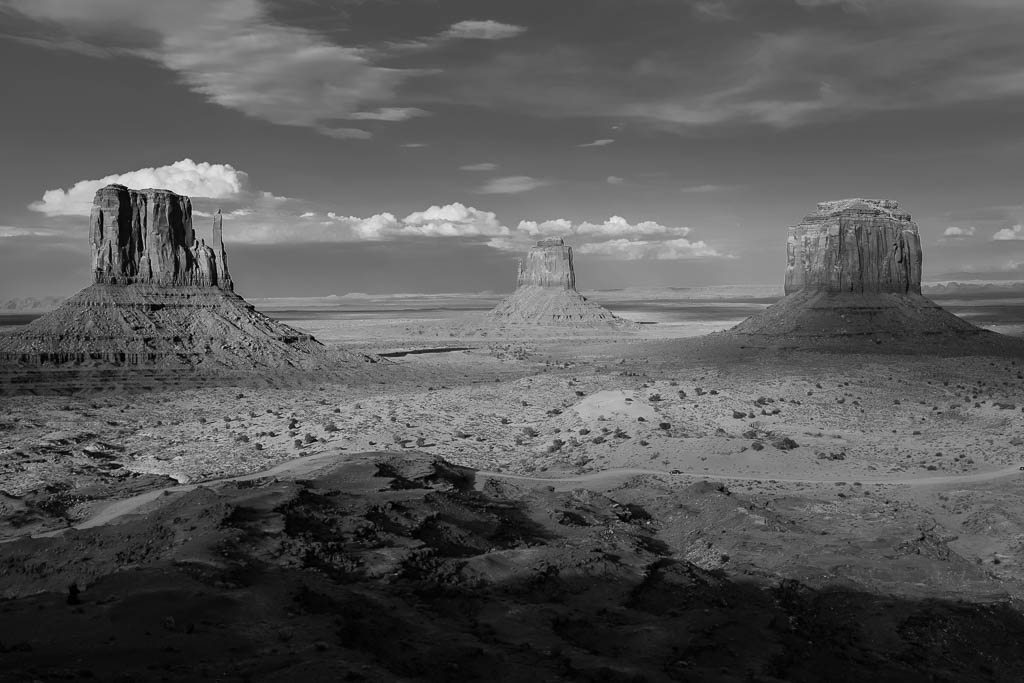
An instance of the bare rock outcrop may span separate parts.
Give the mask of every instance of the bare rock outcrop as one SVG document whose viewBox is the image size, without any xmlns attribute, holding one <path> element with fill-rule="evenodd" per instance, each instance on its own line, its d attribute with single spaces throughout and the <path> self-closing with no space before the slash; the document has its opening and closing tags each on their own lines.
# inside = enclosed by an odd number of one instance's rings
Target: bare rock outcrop
<svg viewBox="0 0 1024 683">
<path fill-rule="evenodd" d="M 485 318 L 490 327 L 505 327 L 515 335 L 517 328 L 549 328 L 553 331 L 574 329 L 611 331 L 632 330 L 638 327 L 635 323 L 618 317 L 606 309 L 588 300 L 577 292 L 572 248 L 559 237 L 539 241 L 517 265 L 517 288 L 514 293 L 500 302 Z"/>
<path fill-rule="evenodd" d="M 188 197 L 159 189 L 131 190 L 122 185 L 113 184 L 97 190 L 90 218 L 90 240 L 93 256 L 93 279 L 96 284 L 151 284 L 163 286 L 214 286 L 231 291 L 233 286 L 227 266 L 222 237 L 222 217 L 219 212 L 214 220 L 213 243 L 210 247 L 193 230 L 191 201 Z"/>
<path fill-rule="evenodd" d="M 816 212 L 806 216 L 800 224 L 789 228 L 785 293 L 790 294 L 801 291 L 872 293 L 885 292 L 900 294 L 921 293 L 921 276 L 922 254 L 918 227 L 896 201 L 858 198 L 818 203 Z"/>
<path fill-rule="evenodd" d="M 118 184 L 98 189 L 91 214 L 89 235 L 93 258 L 94 283 L 27 326 L 0 335 L 0 363 L 10 366 L 61 366 L 65 365 L 191 367 L 218 369 L 242 369 L 284 367 L 320 367 L 326 349 L 310 335 L 265 316 L 234 292 L 223 241 L 221 212 L 213 217 L 213 232 L 210 246 L 193 231 L 191 199 L 166 190 L 131 190 Z M 360 354 L 336 354 L 338 360 L 365 361 Z"/>
<path fill-rule="evenodd" d="M 922 250 L 917 226 L 895 200 L 857 199 L 823 202 L 798 225 L 790 227 L 787 241 L 786 296 L 780 301 L 729 330 L 726 334 L 784 338 L 871 339 L 879 343 L 886 339 L 956 338 L 968 335 L 991 334 L 949 313 L 921 294 Z"/>
</svg>

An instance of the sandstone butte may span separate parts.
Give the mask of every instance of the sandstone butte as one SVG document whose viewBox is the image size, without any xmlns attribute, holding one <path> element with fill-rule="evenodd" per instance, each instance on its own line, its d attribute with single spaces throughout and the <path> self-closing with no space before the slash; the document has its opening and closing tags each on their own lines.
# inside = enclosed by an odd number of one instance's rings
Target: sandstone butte
<svg viewBox="0 0 1024 683">
<path fill-rule="evenodd" d="M 788 230 L 785 297 L 762 312 L 749 318 L 730 330 L 730 334 L 790 337 L 857 338 L 909 338 L 927 336 L 962 337 L 966 335 L 991 334 L 949 313 L 921 294 L 922 251 L 918 227 L 909 214 L 894 200 L 856 198 L 818 203 L 816 211 Z"/>
<path fill-rule="evenodd" d="M 588 300 L 577 292 L 572 248 L 560 238 L 539 240 L 518 265 L 516 290 L 487 314 L 486 319 L 489 325 L 514 330 L 525 326 L 564 329 L 607 329 L 611 331 L 637 329 L 637 324 L 616 316 L 606 309 Z"/>
<path fill-rule="evenodd" d="M 6 365 L 51 366 L 55 365 L 150 366 L 220 368 L 305 367 L 319 364 L 324 347 L 311 336 L 265 316 L 234 292 L 222 235 L 222 215 L 214 215 L 211 245 L 193 231 L 191 199 L 162 189 L 131 190 L 121 185 L 109 185 L 96 191 L 88 232 L 92 252 L 93 284 L 25 327 L 0 336 L 0 360 Z"/>
</svg>

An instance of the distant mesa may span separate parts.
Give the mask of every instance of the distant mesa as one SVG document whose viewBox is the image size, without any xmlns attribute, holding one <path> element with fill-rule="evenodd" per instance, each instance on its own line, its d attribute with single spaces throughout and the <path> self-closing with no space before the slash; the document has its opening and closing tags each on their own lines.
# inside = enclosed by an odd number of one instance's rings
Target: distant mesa
<svg viewBox="0 0 1024 683">
<path fill-rule="evenodd" d="M 263 315 L 234 292 L 222 235 L 222 215 L 214 216 L 211 244 L 194 233 L 190 198 L 162 189 L 131 190 L 121 185 L 107 185 L 96 192 L 90 219 L 89 237 L 92 250 L 93 284 L 25 327 L 0 336 L 0 360 L 9 365 L 143 365 L 216 368 L 303 367 L 319 364 L 324 348 L 315 338 Z"/>
<path fill-rule="evenodd" d="M 831 338 L 841 337 L 906 338 L 925 335 L 964 335 L 991 334 L 949 313 L 921 294 L 922 251 L 918 227 L 909 214 L 894 200 L 857 198 L 819 203 L 815 212 L 806 216 L 800 224 L 789 228 L 784 298 L 764 311 L 749 318 L 730 330 L 729 334 Z"/>
<path fill-rule="evenodd" d="M 517 288 L 514 293 L 500 302 L 487 316 L 488 323 L 497 326 L 543 326 L 557 328 L 607 328 L 615 330 L 637 329 L 636 323 L 617 317 L 606 309 L 588 300 L 577 292 L 572 248 L 560 238 L 541 239 L 518 264 L 517 277 Z"/>
</svg>

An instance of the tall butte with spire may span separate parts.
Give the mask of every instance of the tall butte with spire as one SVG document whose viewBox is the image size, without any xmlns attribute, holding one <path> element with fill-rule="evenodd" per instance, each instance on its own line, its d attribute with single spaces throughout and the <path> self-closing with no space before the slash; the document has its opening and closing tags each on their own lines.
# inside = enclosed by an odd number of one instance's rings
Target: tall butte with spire
<svg viewBox="0 0 1024 683">
<path fill-rule="evenodd" d="M 895 200 L 855 198 L 818 203 L 816 211 L 788 230 L 785 297 L 764 311 L 749 318 L 730 330 L 729 334 L 803 338 L 871 338 L 879 342 L 884 339 L 993 334 L 980 329 L 944 310 L 921 294 L 922 252 L 918 226 Z"/>
<path fill-rule="evenodd" d="M 107 185 L 96 192 L 90 218 L 89 239 L 92 252 L 92 284 L 49 313 L 11 333 L 0 335 L 0 362 L 19 365 L 146 365 L 215 368 L 299 367 L 319 365 L 324 347 L 312 337 L 263 315 L 237 294 L 229 271 L 220 211 L 214 216 L 211 245 L 194 233 L 191 199 L 164 189 L 131 190 L 122 185 Z"/>
<path fill-rule="evenodd" d="M 577 292 L 572 248 L 559 237 L 539 241 L 517 265 L 517 287 L 514 293 L 502 300 L 486 317 L 489 324 L 500 327 L 530 327 L 568 330 L 573 329 L 626 330 L 638 327 L 636 323 L 617 317 L 606 309 L 588 300 Z"/>
</svg>

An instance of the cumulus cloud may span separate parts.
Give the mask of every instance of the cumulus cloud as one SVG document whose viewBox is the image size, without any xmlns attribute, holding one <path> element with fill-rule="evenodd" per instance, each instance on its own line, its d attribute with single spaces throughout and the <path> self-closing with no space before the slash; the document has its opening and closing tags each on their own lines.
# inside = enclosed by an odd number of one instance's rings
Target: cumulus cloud
<svg viewBox="0 0 1024 683">
<path fill-rule="evenodd" d="M 607 184 L 614 185 L 620 185 L 625 182 L 624 178 L 612 175 L 607 177 L 606 180 Z"/>
<path fill-rule="evenodd" d="M 598 139 L 591 142 L 577 145 L 579 147 L 600 147 L 609 145 L 614 143 L 616 141 L 613 139 Z"/>
<path fill-rule="evenodd" d="M 432 206 L 427 210 L 410 214 L 403 219 L 402 233 L 425 236 L 496 236 L 509 234 L 508 228 L 500 224 L 493 212 L 482 211 L 459 203 L 455 203 L 442 206 Z"/>
<path fill-rule="evenodd" d="M 608 256 L 623 260 L 682 260 L 708 258 L 720 258 L 725 256 L 702 241 L 692 242 L 685 238 L 658 241 L 617 239 L 600 242 L 583 244 L 577 250 L 582 253 Z"/>
<path fill-rule="evenodd" d="M 471 164 L 460 166 L 460 170 L 466 171 L 477 172 L 491 171 L 497 168 L 496 164 L 488 162 L 483 162 L 481 163 Z"/>
<path fill-rule="evenodd" d="M 511 38 L 517 36 L 526 31 L 526 27 L 489 20 L 465 20 L 454 24 L 442 34 L 442 37 L 452 39 L 465 39 L 494 40 Z"/>
<path fill-rule="evenodd" d="M 509 176 L 490 180 L 476 191 L 485 194 L 513 194 L 525 192 L 550 184 L 549 181 L 542 180 L 527 176 Z"/>
<path fill-rule="evenodd" d="M 135 0 L 9 0 L 8 6 L 30 18 L 56 24 L 80 40 L 91 41 L 153 61 L 176 73 L 189 88 L 216 104 L 276 124 L 313 128 L 328 136 L 344 139 L 369 137 L 369 132 L 356 128 L 331 126 L 328 122 L 348 118 L 381 121 L 399 121 L 420 114 L 415 108 L 392 107 L 370 112 L 362 111 L 363 103 L 393 100 L 398 86 L 415 71 L 375 66 L 366 50 L 338 45 L 311 30 L 275 23 L 264 0 L 176 0 L 172 2 L 139 2 Z M 475 29 L 486 33 L 484 26 Z"/>
<path fill-rule="evenodd" d="M 517 227 L 518 231 L 532 237 L 543 236 L 554 236 L 567 235 L 572 233 L 574 229 L 573 223 L 566 219 L 554 219 L 545 221 L 539 223 L 535 221 L 521 221 Z"/>
<path fill-rule="evenodd" d="M 228 164 L 197 162 L 187 158 L 165 166 L 146 168 L 106 176 L 93 180 L 80 180 L 67 189 L 52 189 L 44 192 L 42 199 L 29 205 L 30 209 L 52 216 L 74 216 L 89 215 L 96 190 L 108 184 L 122 184 L 134 189 L 150 188 L 167 189 L 177 193 L 191 196 L 218 199 L 238 197 L 247 184 L 247 174 Z"/>
<path fill-rule="evenodd" d="M 1024 225 L 1018 224 L 1008 228 L 1003 228 L 996 232 L 992 237 L 992 239 L 997 241 L 1020 240 L 1024 240 Z"/>
<path fill-rule="evenodd" d="M 943 234 L 946 237 L 964 237 L 973 236 L 975 233 L 975 227 L 973 226 L 963 228 L 956 226 L 951 226 L 946 228 Z"/>
<path fill-rule="evenodd" d="M 620 216 L 612 216 L 606 221 L 599 224 L 584 222 L 578 225 L 575 229 L 576 234 L 610 237 L 616 237 L 628 235 L 637 236 L 660 235 L 672 234 L 673 235 L 684 236 L 690 234 L 690 228 L 682 227 L 666 226 L 653 221 L 643 221 L 631 224 L 624 218 Z"/>
</svg>

